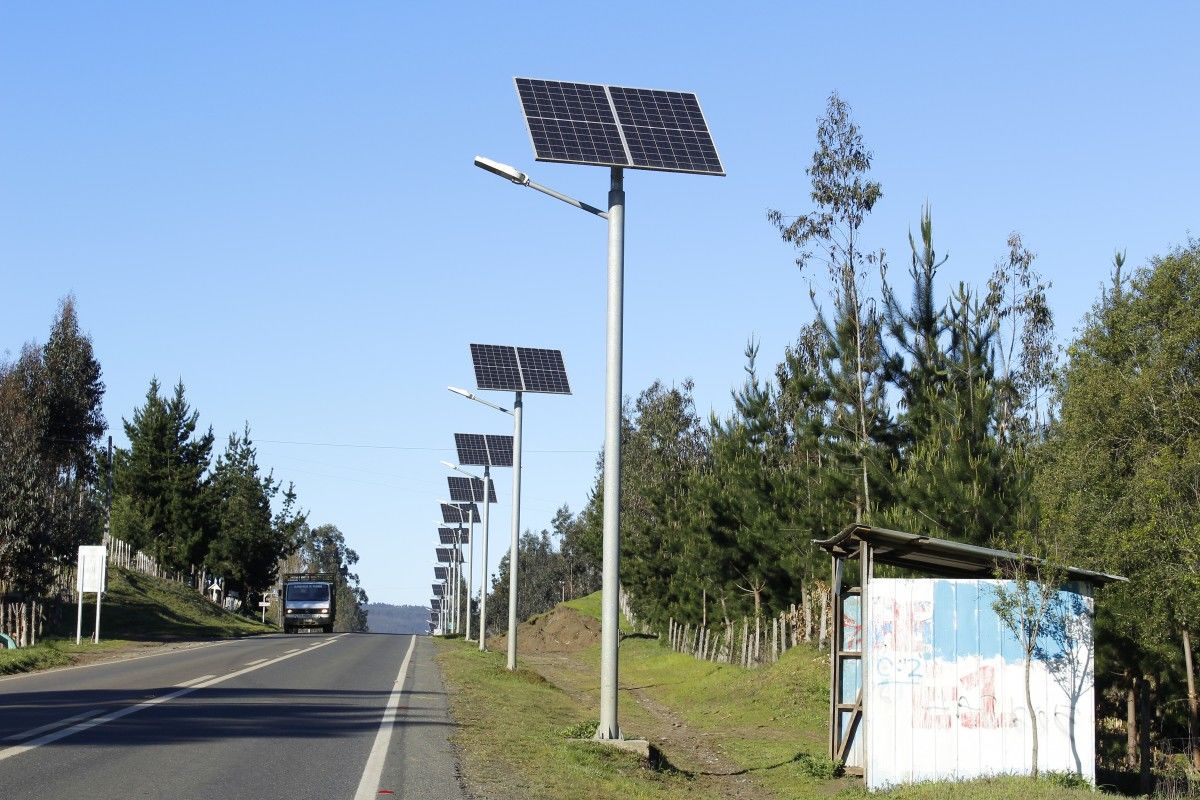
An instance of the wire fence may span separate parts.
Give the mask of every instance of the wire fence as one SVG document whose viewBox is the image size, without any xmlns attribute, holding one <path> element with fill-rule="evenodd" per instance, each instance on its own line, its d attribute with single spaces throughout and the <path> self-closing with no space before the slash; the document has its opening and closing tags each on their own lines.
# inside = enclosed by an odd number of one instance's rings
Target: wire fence
<svg viewBox="0 0 1200 800">
<path fill-rule="evenodd" d="M 76 564 L 59 564 L 54 570 L 49 587 L 45 593 L 32 594 L 15 590 L 13 586 L 0 582 L 0 633 L 9 636 L 18 647 L 34 646 L 44 635 L 47 627 L 54 628 L 61 623 L 65 612 L 76 602 Z M 193 567 L 190 572 L 173 571 L 164 567 L 153 557 L 114 537 L 108 536 L 106 542 L 108 568 L 117 567 L 190 586 L 201 592 L 204 588 L 204 573 Z"/>
<path fill-rule="evenodd" d="M 744 616 L 739 620 L 722 619 L 713 623 L 703 619 L 699 622 L 668 620 L 666 631 L 655 631 L 637 620 L 626 595 L 622 594 L 621 601 L 622 611 L 630 622 L 644 634 L 655 634 L 663 638 L 674 651 L 691 655 L 696 659 L 751 668 L 778 661 L 784 652 L 802 643 L 815 643 L 823 650 L 831 630 L 829 587 L 820 581 L 814 581 L 810 588 L 800 590 L 800 604 L 794 603 L 777 615 Z"/>
</svg>

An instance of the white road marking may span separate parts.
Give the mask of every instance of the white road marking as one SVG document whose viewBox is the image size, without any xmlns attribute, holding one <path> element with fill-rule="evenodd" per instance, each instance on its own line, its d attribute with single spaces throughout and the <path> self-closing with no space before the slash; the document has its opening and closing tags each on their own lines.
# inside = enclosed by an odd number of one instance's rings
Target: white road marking
<svg viewBox="0 0 1200 800">
<path fill-rule="evenodd" d="M 379 783 L 397 719 L 396 711 L 403 693 L 403 687 L 411 657 L 415 648 L 416 636 L 412 635 L 408 650 L 402 661 L 377 734 L 354 798 L 354 800 L 374 800 L 378 795 Z"/>
<path fill-rule="evenodd" d="M 286 654 L 293 654 L 301 651 L 300 650 L 299 648 L 295 648 L 297 649 L 292 649 L 284 652 L 288 653 Z"/>
<path fill-rule="evenodd" d="M 254 666 L 249 666 L 234 672 L 221 676 L 209 678 L 158 697 L 128 706 L 101 716 L 79 722 L 67 728 L 48 733 L 24 744 L 16 745 L 0 751 L 0 762 L 45 745 L 151 707 L 163 704 L 201 689 L 216 685 L 231 679 L 286 660 L 294 657 L 302 651 L 292 651 L 283 655 Z M 303 652 L 312 652 L 311 648 Z"/>
<path fill-rule="evenodd" d="M 202 681 L 215 677 L 212 673 L 208 675 L 201 676 L 175 684 L 175 688 L 183 688 Z"/>
<path fill-rule="evenodd" d="M 19 733 L 8 736 L 2 741 L 17 741 L 27 739 L 38 735 L 50 730 L 68 725 L 102 713 L 103 709 L 95 709 L 47 724 Z"/>
<path fill-rule="evenodd" d="M 269 659 L 265 658 L 261 658 L 250 662 L 247 662 L 246 666 L 252 666 L 264 662 Z"/>
</svg>

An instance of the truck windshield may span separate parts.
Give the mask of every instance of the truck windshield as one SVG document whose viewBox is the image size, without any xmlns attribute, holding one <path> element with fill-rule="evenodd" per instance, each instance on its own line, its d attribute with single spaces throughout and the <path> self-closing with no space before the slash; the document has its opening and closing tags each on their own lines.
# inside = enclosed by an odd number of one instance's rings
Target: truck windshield
<svg viewBox="0 0 1200 800">
<path fill-rule="evenodd" d="M 329 584 L 317 583 L 294 583 L 287 585 L 285 599 L 289 601 L 329 601 Z"/>
</svg>

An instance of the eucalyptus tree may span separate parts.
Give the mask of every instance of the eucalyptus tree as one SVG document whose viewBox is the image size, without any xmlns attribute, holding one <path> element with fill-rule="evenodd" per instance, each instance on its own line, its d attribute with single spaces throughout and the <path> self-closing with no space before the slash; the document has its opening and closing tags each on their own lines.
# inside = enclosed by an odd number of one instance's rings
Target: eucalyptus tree
<svg viewBox="0 0 1200 800">
<path fill-rule="evenodd" d="M 883 266 L 883 253 L 865 250 L 860 243 L 860 228 L 882 194 L 881 184 L 868 178 L 873 154 L 866 148 L 849 106 L 835 92 L 829 97 L 825 116 L 818 121 L 817 146 L 808 169 L 815 211 L 792 217 L 776 209 L 767 213 L 783 239 L 800 251 L 795 261 L 803 270 L 813 258 L 824 262 L 828 272 L 833 309 L 832 323 L 818 315 L 826 334 L 828 376 L 834 408 L 831 417 L 832 427 L 844 437 L 858 472 L 854 509 L 856 521 L 870 521 L 872 506 L 871 463 L 882 460 L 874 445 L 874 436 L 886 421 L 882 376 L 881 319 L 870 293 L 869 275 Z"/>
</svg>

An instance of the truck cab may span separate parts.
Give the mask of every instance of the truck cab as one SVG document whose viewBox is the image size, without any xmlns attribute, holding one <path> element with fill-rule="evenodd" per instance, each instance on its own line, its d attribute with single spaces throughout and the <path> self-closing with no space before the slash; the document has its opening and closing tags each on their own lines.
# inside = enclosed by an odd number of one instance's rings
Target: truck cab
<svg viewBox="0 0 1200 800">
<path fill-rule="evenodd" d="M 332 633 L 336 614 L 336 584 L 332 573 L 293 573 L 285 576 L 282 593 L 283 605 L 282 625 L 284 633 L 291 633 L 306 628 L 317 628 L 326 633 Z"/>
</svg>

